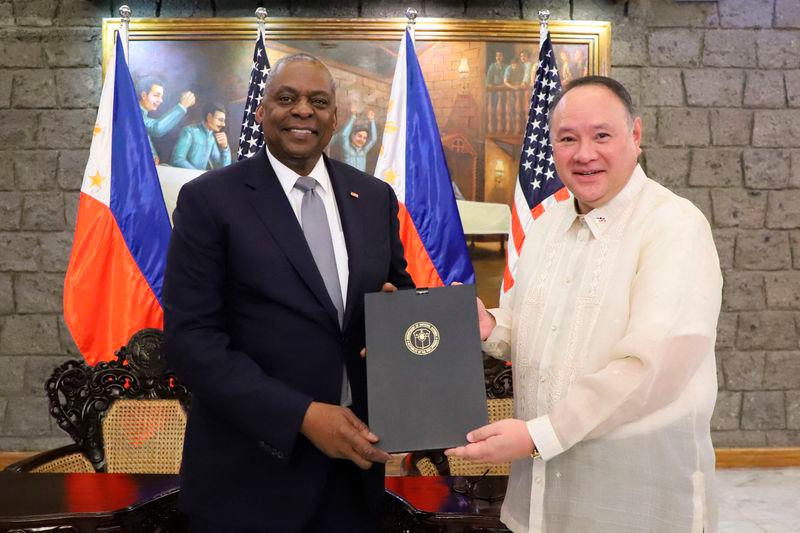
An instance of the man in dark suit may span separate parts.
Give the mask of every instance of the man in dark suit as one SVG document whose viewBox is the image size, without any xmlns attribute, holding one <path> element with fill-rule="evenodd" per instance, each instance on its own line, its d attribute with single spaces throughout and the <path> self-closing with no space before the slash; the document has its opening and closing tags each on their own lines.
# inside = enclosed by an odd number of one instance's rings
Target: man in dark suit
<svg viewBox="0 0 800 533">
<path fill-rule="evenodd" d="M 266 148 L 251 158 L 205 174 L 182 187 L 177 203 L 164 283 L 165 349 L 169 362 L 193 392 L 181 472 L 181 507 L 189 514 L 192 531 L 339 532 L 375 531 L 383 489 L 383 464 L 390 456 L 376 446 L 378 439 L 365 425 L 367 418 L 365 363 L 359 353 L 365 344 L 363 294 L 412 286 L 398 233 L 397 200 L 389 185 L 322 154 L 336 127 L 335 83 L 321 61 L 303 54 L 283 58 L 273 67 L 256 117 L 264 132 Z"/>
</svg>

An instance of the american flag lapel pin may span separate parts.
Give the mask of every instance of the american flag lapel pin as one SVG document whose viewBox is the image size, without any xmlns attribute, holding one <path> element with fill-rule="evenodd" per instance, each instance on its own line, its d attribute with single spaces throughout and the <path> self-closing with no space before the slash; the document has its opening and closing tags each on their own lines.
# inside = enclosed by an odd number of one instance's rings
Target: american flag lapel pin
<svg viewBox="0 0 800 533">
<path fill-rule="evenodd" d="M 351 190 L 350 195 L 354 198 L 359 198 L 359 194 L 355 192 L 352 192 Z"/>
</svg>

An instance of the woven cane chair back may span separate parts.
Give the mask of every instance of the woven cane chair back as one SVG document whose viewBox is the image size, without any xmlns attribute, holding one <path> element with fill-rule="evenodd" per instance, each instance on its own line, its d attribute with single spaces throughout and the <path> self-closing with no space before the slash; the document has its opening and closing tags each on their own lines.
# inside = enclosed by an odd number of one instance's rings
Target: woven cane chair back
<svg viewBox="0 0 800 533">
<path fill-rule="evenodd" d="M 81 453 L 65 455 L 34 466 L 36 472 L 85 472 L 87 461 L 91 468 L 87 471 L 137 473 L 177 473 L 180 463 L 186 417 L 190 396 L 188 390 L 167 367 L 161 349 L 163 333 L 156 329 L 144 329 L 134 334 L 126 346 L 115 353 L 117 359 L 91 366 L 82 361 L 69 361 L 56 368 L 45 386 L 49 401 L 51 414 L 61 428 L 70 435 Z"/>
<path fill-rule="evenodd" d="M 180 468 L 186 423 L 187 418 L 182 406 L 177 400 L 134 400 L 122 399 L 114 402 L 102 420 L 102 431 L 104 444 L 107 473 L 128 473 L 177 474 Z"/>
<path fill-rule="evenodd" d="M 70 453 L 70 454 L 54 458 L 29 470 L 32 473 L 94 473 L 95 471 L 91 462 L 81 453 Z"/>
</svg>

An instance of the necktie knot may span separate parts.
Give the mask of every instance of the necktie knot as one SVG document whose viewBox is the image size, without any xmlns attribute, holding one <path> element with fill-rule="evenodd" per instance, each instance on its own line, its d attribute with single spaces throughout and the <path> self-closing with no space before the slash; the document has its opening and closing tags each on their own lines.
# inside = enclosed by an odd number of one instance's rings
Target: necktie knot
<svg viewBox="0 0 800 533">
<path fill-rule="evenodd" d="M 317 180 L 315 178 L 308 176 L 301 176 L 297 178 L 294 187 L 300 190 L 304 193 L 306 193 L 309 191 L 314 190 L 317 184 Z"/>
</svg>

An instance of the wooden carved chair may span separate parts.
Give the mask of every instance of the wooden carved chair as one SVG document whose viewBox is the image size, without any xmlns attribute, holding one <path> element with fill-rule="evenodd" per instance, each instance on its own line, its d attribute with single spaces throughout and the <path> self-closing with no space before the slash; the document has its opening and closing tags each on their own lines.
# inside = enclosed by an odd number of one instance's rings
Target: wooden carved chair
<svg viewBox="0 0 800 533">
<path fill-rule="evenodd" d="M 190 397 L 188 390 L 167 367 L 161 350 L 163 335 L 160 329 L 144 329 L 134 334 L 128 344 L 115 353 L 117 359 L 91 366 L 82 361 L 71 360 L 57 367 L 45 385 L 51 415 L 73 440 L 74 444 L 39 454 L 10 466 L 9 470 L 39 473 L 101 472 L 144 473 L 178 473 L 182 454 L 186 415 Z"/>
<path fill-rule="evenodd" d="M 420 475 L 429 476 L 449 475 L 458 476 L 509 475 L 510 463 L 495 465 L 471 462 L 457 457 L 446 457 L 441 449 L 432 451 L 414 452 L 411 456 L 411 462 L 416 468 Z M 488 357 L 484 357 L 484 372 L 487 400 L 489 423 L 513 417 L 513 390 L 511 368 L 501 361 Z"/>
</svg>

